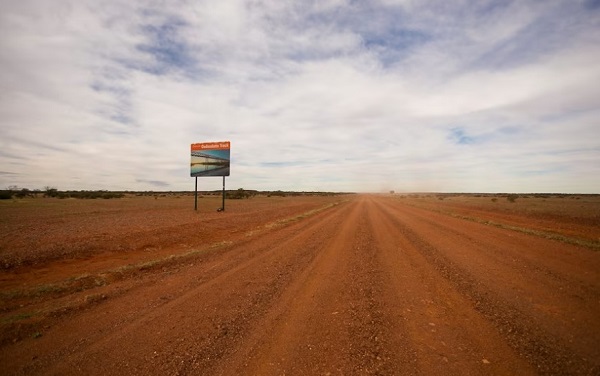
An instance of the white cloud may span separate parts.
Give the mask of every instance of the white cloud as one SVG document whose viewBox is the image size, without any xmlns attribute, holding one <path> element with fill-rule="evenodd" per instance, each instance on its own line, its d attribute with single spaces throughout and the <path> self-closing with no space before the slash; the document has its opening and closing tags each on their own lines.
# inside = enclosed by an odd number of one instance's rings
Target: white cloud
<svg viewBox="0 0 600 376">
<path fill-rule="evenodd" d="M 369 5 L 339 1 L 291 4 L 284 2 L 173 2 L 76 1 L 51 4 L 31 0 L 3 6 L 0 23 L 0 185 L 19 185 L 37 189 L 49 184 L 64 189 L 157 189 L 190 190 L 189 146 L 190 142 L 232 140 L 232 173 L 228 186 L 260 189 L 337 190 L 544 191 L 598 192 L 600 171 L 593 162 L 600 158 L 598 90 L 600 42 L 597 12 L 574 2 L 513 3 L 481 2 L 474 6 L 459 2 L 383 1 Z M 220 179 L 204 179 L 205 189 L 219 189 Z"/>
</svg>

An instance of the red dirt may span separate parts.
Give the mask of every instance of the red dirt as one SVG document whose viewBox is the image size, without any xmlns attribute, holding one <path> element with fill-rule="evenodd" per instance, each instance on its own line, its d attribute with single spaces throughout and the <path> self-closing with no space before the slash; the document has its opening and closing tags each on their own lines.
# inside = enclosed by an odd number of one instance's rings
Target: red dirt
<svg viewBox="0 0 600 376">
<path fill-rule="evenodd" d="M 34 266 L 3 272 L 2 290 L 5 294 L 0 369 L 2 374 L 204 374 L 208 375 L 269 374 L 504 375 L 553 374 L 600 375 L 600 253 L 590 249 L 515 231 L 486 225 L 415 206 L 392 196 L 347 196 L 343 202 L 306 215 L 300 214 L 342 199 L 338 198 L 307 199 L 298 207 L 294 198 L 282 199 L 269 209 L 268 199 L 238 203 L 249 208 L 234 207 L 222 227 L 214 223 L 210 239 L 196 240 L 192 233 L 185 241 L 198 247 L 216 243 L 220 245 L 175 261 L 166 260 L 122 274 L 105 271 L 131 261 L 118 261 L 123 252 L 93 253 L 88 262 L 100 256 L 108 263 L 95 264 L 90 271 L 77 258 L 67 262 L 96 278 L 102 278 L 102 284 L 20 296 L 13 287 L 34 288 Z M 182 253 L 190 248 L 177 246 L 174 240 L 190 230 L 184 219 L 179 225 L 162 224 L 169 234 L 163 248 L 160 234 L 153 241 L 154 247 Z M 57 283 L 68 274 L 55 262 L 44 264 Z"/>
<path fill-rule="evenodd" d="M 600 197 L 596 195 L 572 196 L 557 195 L 556 197 L 541 198 L 535 196 L 518 199 L 512 203 L 501 197 L 491 201 L 489 196 L 481 197 L 475 197 L 470 195 L 452 196 L 441 201 L 434 196 L 415 199 L 410 196 L 404 197 L 403 201 L 421 207 L 465 218 L 483 221 L 487 221 L 498 224 L 561 235 L 572 238 L 600 244 Z"/>
</svg>

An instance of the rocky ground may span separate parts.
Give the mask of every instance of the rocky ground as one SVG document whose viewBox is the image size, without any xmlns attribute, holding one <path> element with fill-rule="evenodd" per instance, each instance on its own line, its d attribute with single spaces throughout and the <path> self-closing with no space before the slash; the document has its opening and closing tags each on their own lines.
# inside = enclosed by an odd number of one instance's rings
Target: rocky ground
<svg viewBox="0 0 600 376">
<path fill-rule="evenodd" d="M 174 374 L 255 375 L 259 374 L 512 375 L 518 374 L 593 375 L 600 374 L 600 270 L 598 202 L 564 201 L 569 208 L 542 210 L 520 198 L 515 202 L 477 198 L 351 195 L 331 197 L 264 197 L 232 202 L 225 213 L 216 213 L 217 199 L 202 200 L 199 214 L 189 208 L 190 198 L 134 199 L 127 201 L 3 203 L 0 209 L 1 305 L 0 370 L 2 374 Z"/>
</svg>

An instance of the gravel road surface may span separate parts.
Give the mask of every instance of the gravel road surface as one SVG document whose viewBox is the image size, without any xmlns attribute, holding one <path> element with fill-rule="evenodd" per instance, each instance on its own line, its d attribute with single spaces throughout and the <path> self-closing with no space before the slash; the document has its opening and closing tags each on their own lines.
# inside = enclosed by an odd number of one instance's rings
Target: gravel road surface
<svg viewBox="0 0 600 376">
<path fill-rule="evenodd" d="M 540 375 L 600 375 L 600 253 L 589 249 L 437 213 L 382 196 L 358 195 L 342 203 L 302 219 L 238 241 L 190 261 L 175 271 L 155 271 L 132 289 L 99 301 L 56 321 L 40 338 L 26 340 L 0 348 L 0 368 L 3 374 L 170 375 Z"/>
</svg>

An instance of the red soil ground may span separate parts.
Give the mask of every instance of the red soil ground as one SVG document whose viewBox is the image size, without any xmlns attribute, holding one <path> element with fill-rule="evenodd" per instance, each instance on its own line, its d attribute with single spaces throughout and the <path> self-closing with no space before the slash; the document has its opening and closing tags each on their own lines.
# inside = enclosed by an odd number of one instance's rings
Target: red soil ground
<svg viewBox="0 0 600 376">
<path fill-rule="evenodd" d="M 190 374 L 233 375 L 280 374 L 499 375 L 557 374 L 600 375 L 600 266 L 598 212 L 597 197 L 582 209 L 570 208 L 582 201 L 570 200 L 568 209 L 529 210 L 524 202 L 484 204 L 472 198 L 428 198 L 358 195 L 354 196 L 266 198 L 227 202 L 227 212 L 216 213 L 217 199 L 203 199 L 200 213 L 194 213 L 191 198 L 134 198 L 93 202 L 45 200 L 0 205 L 1 310 L 0 365 L 1 374 Z"/>
</svg>

